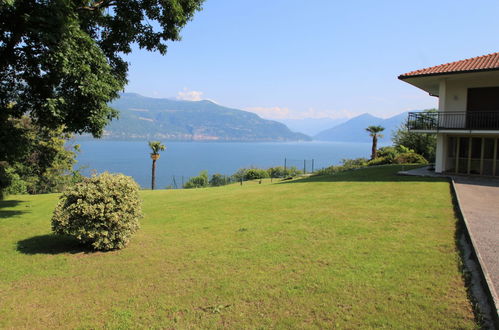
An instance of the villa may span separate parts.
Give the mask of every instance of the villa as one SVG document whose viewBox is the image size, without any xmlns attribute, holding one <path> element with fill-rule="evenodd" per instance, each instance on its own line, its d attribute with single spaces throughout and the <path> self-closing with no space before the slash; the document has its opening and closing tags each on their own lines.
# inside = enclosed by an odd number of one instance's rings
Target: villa
<svg viewBox="0 0 499 330">
<path fill-rule="evenodd" d="M 409 113 L 408 126 L 410 131 L 421 133 L 437 133 L 437 143 L 435 169 L 436 173 L 454 173 L 499 176 L 499 52 L 487 55 L 463 60 L 414 71 L 400 75 L 398 78 L 439 98 L 438 112 L 417 112 Z"/>
</svg>

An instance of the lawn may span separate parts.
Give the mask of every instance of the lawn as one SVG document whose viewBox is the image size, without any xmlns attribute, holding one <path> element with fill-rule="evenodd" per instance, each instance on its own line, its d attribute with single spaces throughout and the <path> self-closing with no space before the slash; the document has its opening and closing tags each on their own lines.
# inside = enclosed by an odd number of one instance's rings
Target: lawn
<svg viewBox="0 0 499 330">
<path fill-rule="evenodd" d="M 454 214 L 449 184 L 439 180 L 396 176 L 398 165 L 349 172 L 329 177 L 319 177 L 283 183 L 268 182 L 192 190 L 142 191 L 144 214 L 140 230 L 125 250 L 91 253 L 68 239 L 50 235 L 50 219 L 59 195 L 13 196 L 0 204 L 0 328 L 66 327 L 73 328 L 329 328 L 477 328 L 460 269 L 460 261 L 455 240 L 457 221 Z"/>
</svg>

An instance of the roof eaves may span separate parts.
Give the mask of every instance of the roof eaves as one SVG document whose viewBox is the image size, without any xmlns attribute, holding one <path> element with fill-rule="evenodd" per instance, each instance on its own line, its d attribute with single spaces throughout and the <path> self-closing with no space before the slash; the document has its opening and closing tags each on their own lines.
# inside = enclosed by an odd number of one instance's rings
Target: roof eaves
<svg viewBox="0 0 499 330">
<path fill-rule="evenodd" d="M 403 80 L 412 78 L 416 78 L 434 76 L 450 75 L 468 73 L 480 72 L 495 71 L 499 71 L 499 67 L 494 68 L 479 69 L 465 70 L 460 71 L 442 72 L 429 73 L 421 74 L 417 74 L 409 75 L 403 74 L 398 76 L 398 79 Z"/>
</svg>

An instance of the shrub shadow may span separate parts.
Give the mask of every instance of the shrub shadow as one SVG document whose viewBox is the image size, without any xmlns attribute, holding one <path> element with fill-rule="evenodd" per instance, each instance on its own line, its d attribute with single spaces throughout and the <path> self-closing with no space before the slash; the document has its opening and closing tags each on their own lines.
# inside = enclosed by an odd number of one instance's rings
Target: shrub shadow
<svg viewBox="0 0 499 330">
<path fill-rule="evenodd" d="M 9 218 L 16 216 L 18 216 L 27 213 L 27 211 L 9 210 L 1 210 L 0 208 L 0 219 L 4 219 Z"/>
<path fill-rule="evenodd" d="M 20 200 L 0 200 L 0 209 L 5 208 L 9 208 L 14 207 L 24 202 Z"/>
<path fill-rule="evenodd" d="M 19 200 L 9 200 L 5 201 L 0 201 L 0 219 L 3 219 L 12 217 L 27 213 L 29 211 L 15 210 L 4 210 L 7 208 L 11 208 L 15 207 L 24 202 Z"/>
<path fill-rule="evenodd" d="M 34 236 L 30 238 L 18 241 L 16 250 L 22 253 L 30 255 L 39 254 L 59 254 L 68 253 L 72 254 L 81 253 L 90 253 L 95 252 L 87 246 L 83 245 L 78 241 L 71 237 L 52 234 L 45 235 Z"/>
</svg>

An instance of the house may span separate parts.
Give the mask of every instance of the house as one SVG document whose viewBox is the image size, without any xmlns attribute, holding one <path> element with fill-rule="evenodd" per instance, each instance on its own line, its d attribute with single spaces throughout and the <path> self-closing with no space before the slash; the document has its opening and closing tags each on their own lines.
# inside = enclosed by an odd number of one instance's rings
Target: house
<svg viewBox="0 0 499 330">
<path fill-rule="evenodd" d="M 499 53 L 486 55 L 414 71 L 400 75 L 398 78 L 439 98 L 438 111 L 433 113 L 425 112 L 409 113 L 408 124 L 409 129 L 413 132 L 437 134 L 437 143 L 435 169 L 437 173 L 454 173 L 499 176 Z"/>
</svg>

